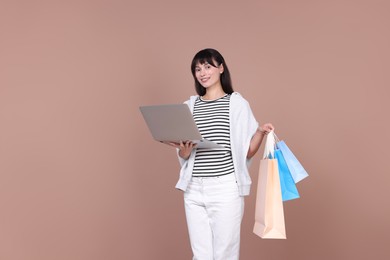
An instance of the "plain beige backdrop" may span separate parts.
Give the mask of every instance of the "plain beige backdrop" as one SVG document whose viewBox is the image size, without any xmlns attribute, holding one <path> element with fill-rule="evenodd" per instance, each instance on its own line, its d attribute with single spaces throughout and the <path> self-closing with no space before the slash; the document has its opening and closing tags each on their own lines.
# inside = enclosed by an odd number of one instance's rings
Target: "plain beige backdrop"
<svg viewBox="0 0 390 260">
<path fill-rule="evenodd" d="M 389 141 L 390 2 L 383 0 L 315 0 L 189 1 L 177 0 L 155 1 L 128 0 L 96 1 L 36 1 L 0 0 L 0 260 L 144 260 L 161 259 L 174 260 L 191 259 L 181 192 L 173 188 L 178 178 L 179 165 L 174 151 L 169 147 L 153 141 L 138 110 L 139 105 L 180 103 L 195 93 L 190 68 L 191 59 L 196 52 L 207 47 L 216 48 L 223 54 L 230 68 L 235 89 L 248 100 L 259 123 L 272 122 L 279 137 L 285 140 L 311 176 L 299 183 L 300 199 L 284 203 L 288 240 L 263 240 L 253 234 L 255 186 L 247 199 L 242 229 L 241 260 L 271 260 L 389 259 L 390 208 L 388 200 L 390 184 Z M 261 151 L 255 158 L 251 170 L 252 182 L 256 181 Z"/>
</svg>

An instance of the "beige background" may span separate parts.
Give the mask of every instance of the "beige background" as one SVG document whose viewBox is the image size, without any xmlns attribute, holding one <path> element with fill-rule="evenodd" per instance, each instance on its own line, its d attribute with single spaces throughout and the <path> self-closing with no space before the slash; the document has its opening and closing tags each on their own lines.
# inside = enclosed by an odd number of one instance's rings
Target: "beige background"
<svg viewBox="0 0 390 260">
<path fill-rule="evenodd" d="M 181 192 L 174 189 L 178 176 L 179 166 L 172 148 L 153 141 L 138 110 L 140 104 L 179 103 L 195 93 L 190 68 L 192 56 L 201 48 L 212 47 L 221 51 L 230 67 L 235 88 L 250 102 L 255 115 L 260 123 L 271 122 L 276 126 L 278 135 L 287 142 L 311 176 L 298 184 L 302 199 L 284 203 L 288 240 L 263 240 L 253 235 L 255 186 L 247 199 L 242 231 L 241 260 L 265 259 L 276 260 L 389 259 L 390 208 L 388 203 L 390 180 L 389 148 L 390 21 L 388 1 L 302 1 L 186 1 L 178 0 L 156 1 L 126 0 L 104 1 L 29 1 L 1 0 L 0 5 L 0 260 L 58 260 L 191 259 L 191 254 L 188 240 Z M 251 167 L 251 175 L 256 183 L 260 154 Z"/>
</svg>

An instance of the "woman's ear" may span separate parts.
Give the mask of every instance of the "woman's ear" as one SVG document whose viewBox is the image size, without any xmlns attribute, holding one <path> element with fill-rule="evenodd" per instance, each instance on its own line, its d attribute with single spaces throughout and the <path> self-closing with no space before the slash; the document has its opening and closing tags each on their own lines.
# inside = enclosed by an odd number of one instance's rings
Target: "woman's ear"
<svg viewBox="0 0 390 260">
<path fill-rule="evenodd" d="M 222 62 L 218 67 L 220 72 L 221 75 L 224 71 L 224 67 Z"/>
</svg>

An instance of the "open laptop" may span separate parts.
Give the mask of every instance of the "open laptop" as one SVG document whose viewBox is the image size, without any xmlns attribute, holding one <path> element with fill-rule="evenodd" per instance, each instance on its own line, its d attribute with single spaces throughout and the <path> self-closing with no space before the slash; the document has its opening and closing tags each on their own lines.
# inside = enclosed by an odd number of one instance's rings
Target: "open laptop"
<svg viewBox="0 0 390 260">
<path fill-rule="evenodd" d="M 180 143 L 180 141 L 187 141 L 189 140 L 197 144 L 196 148 L 223 148 L 222 146 L 214 142 L 202 138 L 187 104 L 170 104 L 168 105 L 140 106 L 140 110 L 149 129 L 154 139 L 161 142 L 164 141 Z"/>
</svg>

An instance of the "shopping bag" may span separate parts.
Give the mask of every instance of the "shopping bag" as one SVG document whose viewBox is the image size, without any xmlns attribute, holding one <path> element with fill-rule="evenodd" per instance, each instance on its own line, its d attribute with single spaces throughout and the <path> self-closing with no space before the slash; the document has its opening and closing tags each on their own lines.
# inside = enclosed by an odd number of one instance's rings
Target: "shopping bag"
<svg viewBox="0 0 390 260">
<path fill-rule="evenodd" d="M 299 198 L 300 197 L 295 183 L 293 179 L 280 149 L 276 149 L 274 152 L 275 158 L 278 162 L 278 166 L 280 182 L 282 195 L 282 200 L 285 201 Z"/>
<path fill-rule="evenodd" d="M 277 159 L 271 159 L 274 155 L 272 145 L 274 148 L 275 140 L 271 132 L 267 137 L 263 159 L 260 161 L 260 165 L 257 189 L 255 211 L 255 223 L 253 231 L 254 233 L 264 239 L 274 238 L 275 239 L 286 239 L 286 234 L 285 227 L 283 206 Z"/>
<path fill-rule="evenodd" d="M 279 141 L 276 143 L 276 147 L 281 150 L 282 153 L 286 163 L 290 171 L 291 175 L 294 180 L 295 183 L 297 183 L 307 177 L 308 177 L 308 174 L 301 164 L 289 148 L 284 141 Z"/>
</svg>

